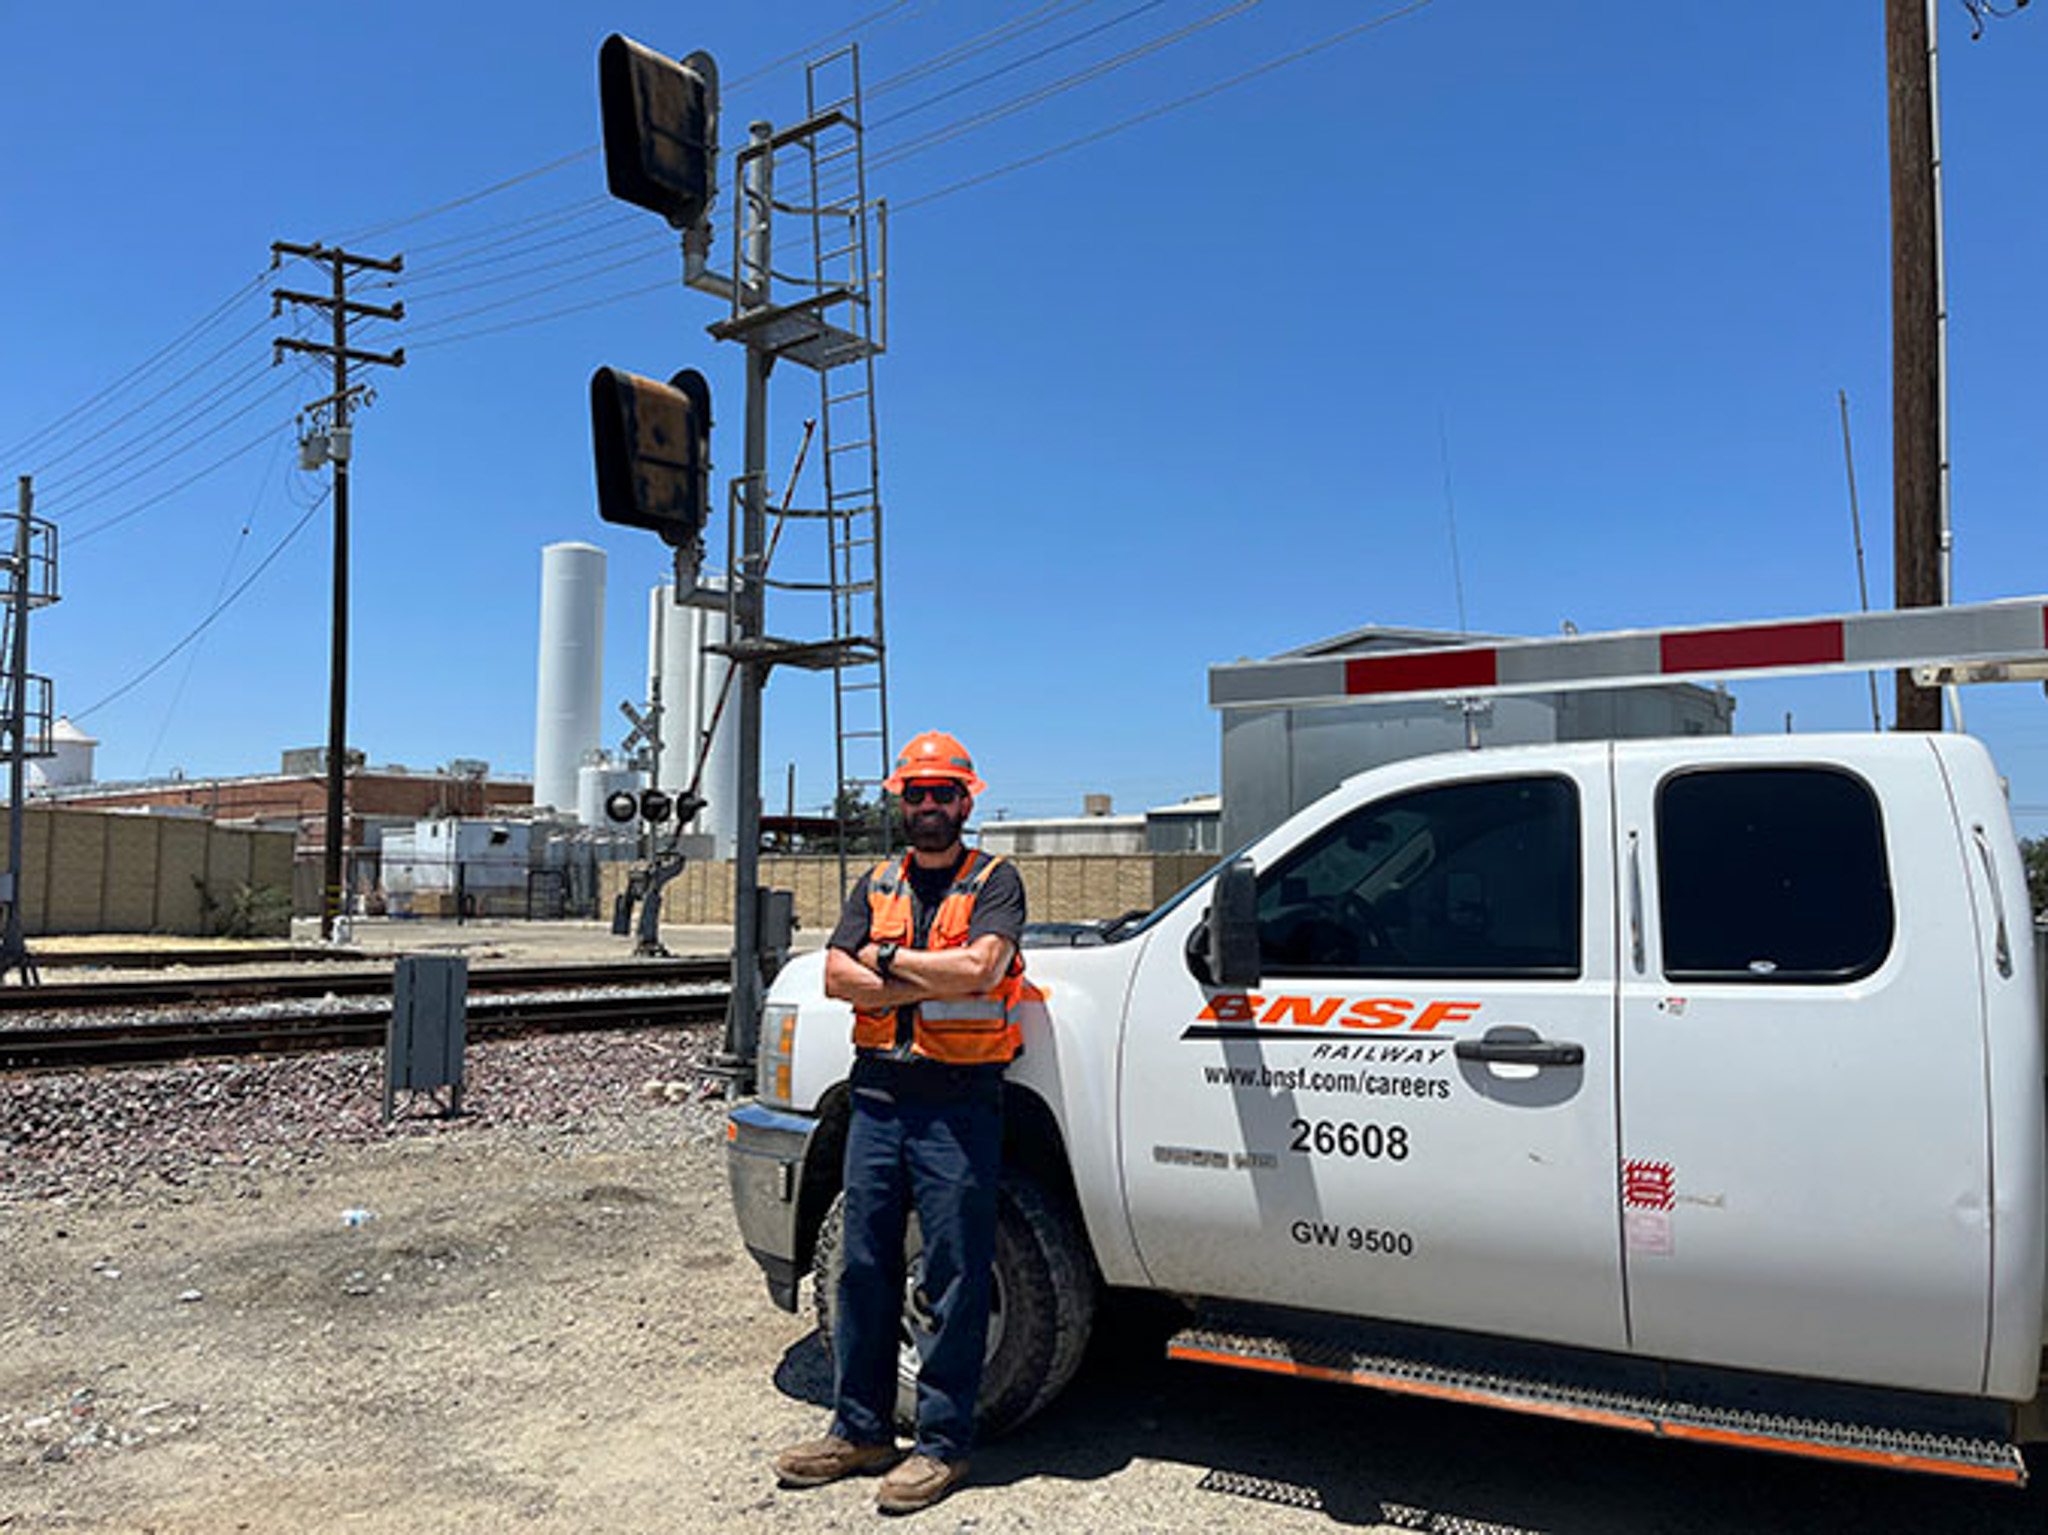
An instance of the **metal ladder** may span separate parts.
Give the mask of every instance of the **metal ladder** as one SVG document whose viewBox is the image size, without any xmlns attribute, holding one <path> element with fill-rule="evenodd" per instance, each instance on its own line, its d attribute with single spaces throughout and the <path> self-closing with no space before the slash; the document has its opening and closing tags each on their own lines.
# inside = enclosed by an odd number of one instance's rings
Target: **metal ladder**
<svg viewBox="0 0 2048 1535">
<path fill-rule="evenodd" d="M 862 344 L 825 355 L 819 367 L 819 420 L 833 639 L 840 647 L 833 671 L 836 790 L 833 812 L 838 820 L 842 890 L 847 882 L 848 800 L 877 794 L 890 768 L 884 616 L 879 424 L 873 358 L 887 345 L 884 276 L 871 256 L 871 230 L 876 231 L 886 260 L 886 208 L 868 199 L 862 121 L 863 106 L 858 45 L 850 45 L 806 65 L 806 120 L 838 119 L 805 139 L 815 294 L 842 293 L 821 315 Z"/>
</svg>

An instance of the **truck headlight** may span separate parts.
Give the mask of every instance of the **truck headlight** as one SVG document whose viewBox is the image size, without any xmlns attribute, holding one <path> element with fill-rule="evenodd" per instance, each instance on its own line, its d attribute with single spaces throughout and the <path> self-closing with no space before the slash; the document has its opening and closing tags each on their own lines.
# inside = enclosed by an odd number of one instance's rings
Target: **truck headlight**
<svg viewBox="0 0 2048 1535">
<path fill-rule="evenodd" d="M 769 1002 L 763 1012 L 757 1060 L 757 1096 L 761 1102 L 780 1107 L 793 1107 L 793 1060 L 798 1008 L 794 1003 Z"/>
</svg>

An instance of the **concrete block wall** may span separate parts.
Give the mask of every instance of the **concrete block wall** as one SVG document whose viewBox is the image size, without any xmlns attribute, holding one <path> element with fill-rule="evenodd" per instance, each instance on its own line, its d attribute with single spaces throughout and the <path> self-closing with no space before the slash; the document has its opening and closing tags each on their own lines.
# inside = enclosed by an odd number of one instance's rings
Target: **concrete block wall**
<svg viewBox="0 0 2048 1535">
<path fill-rule="evenodd" d="M 1019 855 L 1011 858 L 1025 884 L 1028 914 L 1033 921 L 1099 920 L 1159 904 L 1215 863 L 1207 854 Z M 762 858 L 761 880 L 764 887 L 794 891 L 799 925 L 816 936 L 836 926 L 841 904 L 837 859 L 830 857 L 770 857 Z M 692 863 L 664 889 L 663 921 L 679 925 L 730 924 L 732 913 L 732 864 L 723 861 Z M 632 864 L 605 864 L 600 869 L 601 914 L 607 918 Z M 850 878 L 872 866 L 865 858 L 850 865 Z"/>
<path fill-rule="evenodd" d="M 22 916 L 29 936 L 77 933 L 154 932 L 200 935 L 208 932 L 207 901 L 225 908 L 243 883 L 290 891 L 293 839 L 291 832 L 219 827 L 204 820 L 31 806 L 24 813 Z M 0 865 L 7 857 L 7 820 L 0 814 Z"/>
</svg>

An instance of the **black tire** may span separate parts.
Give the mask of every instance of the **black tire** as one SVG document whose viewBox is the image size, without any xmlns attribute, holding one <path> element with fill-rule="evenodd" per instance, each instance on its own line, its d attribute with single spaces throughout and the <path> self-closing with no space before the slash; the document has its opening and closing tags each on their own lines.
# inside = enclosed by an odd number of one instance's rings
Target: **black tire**
<svg viewBox="0 0 2048 1535">
<path fill-rule="evenodd" d="M 1048 1405 L 1072 1379 L 1086 1351 L 1096 1308 L 1098 1283 L 1072 1213 L 1032 1182 L 1022 1178 L 1005 1181 L 999 1193 L 988 1349 L 977 1407 L 977 1433 L 990 1438 L 1012 1429 Z M 821 1332 L 830 1341 L 842 1261 L 844 1196 L 836 1194 L 817 1237 L 813 1270 L 816 1317 Z M 897 1423 L 907 1433 L 915 1427 L 915 1390 L 918 1361 L 916 1325 L 907 1307 L 899 1329 Z M 915 1286 L 921 1242 L 914 1215 L 906 1238 L 906 1293 Z"/>
</svg>

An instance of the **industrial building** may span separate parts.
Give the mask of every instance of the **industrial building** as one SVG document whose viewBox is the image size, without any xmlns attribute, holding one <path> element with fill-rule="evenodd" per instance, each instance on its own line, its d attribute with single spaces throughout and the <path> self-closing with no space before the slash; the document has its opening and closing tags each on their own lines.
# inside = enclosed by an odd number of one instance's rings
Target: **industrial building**
<svg viewBox="0 0 2048 1535">
<path fill-rule="evenodd" d="M 197 778 L 181 776 L 139 781 L 47 783 L 33 794 L 34 801 L 85 810 L 128 811 L 199 818 L 222 824 L 294 832 L 294 908 L 302 913 L 317 911 L 325 837 L 326 774 L 323 748 L 284 751 L 278 773 Z M 379 887 L 379 861 L 384 831 L 430 819 L 500 815 L 530 806 L 532 786 L 520 778 L 490 778 L 487 763 L 466 760 L 428 771 L 415 771 L 399 765 L 369 766 L 352 750 L 345 776 L 344 846 L 349 864 L 348 889 L 359 898 Z"/>
<path fill-rule="evenodd" d="M 1480 746 L 1731 733 L 1736 702 L 1725 688 L 1664 684 L 1606 690 L 1527 694 L 1484 699 L 1317 705 L 1221 704 L 1222 848 L 1239 848 L 1357 773 L 1389 761 Z M 1282 653 L 1273 659 L 1365 654 L 1456 645 L 1511 643 L 1511 637 L 1368 625 Z M 1212 697 L 1228 695 L 1227 678 L 1243 661 L 1210 667 Z"/>
<path fill-rule="evenodd" d="M 1216 854 L 1219 850 L 1220 798 L 1208 794 L 1135 814 L 1112 814 L 1108 795 L 1088 795 L 1083 815 L 1071 817 L 1004 818 L 980 824 L 978 845 L 985 851 L 1006 855 L 1073 855 Z"/>
</svg>

